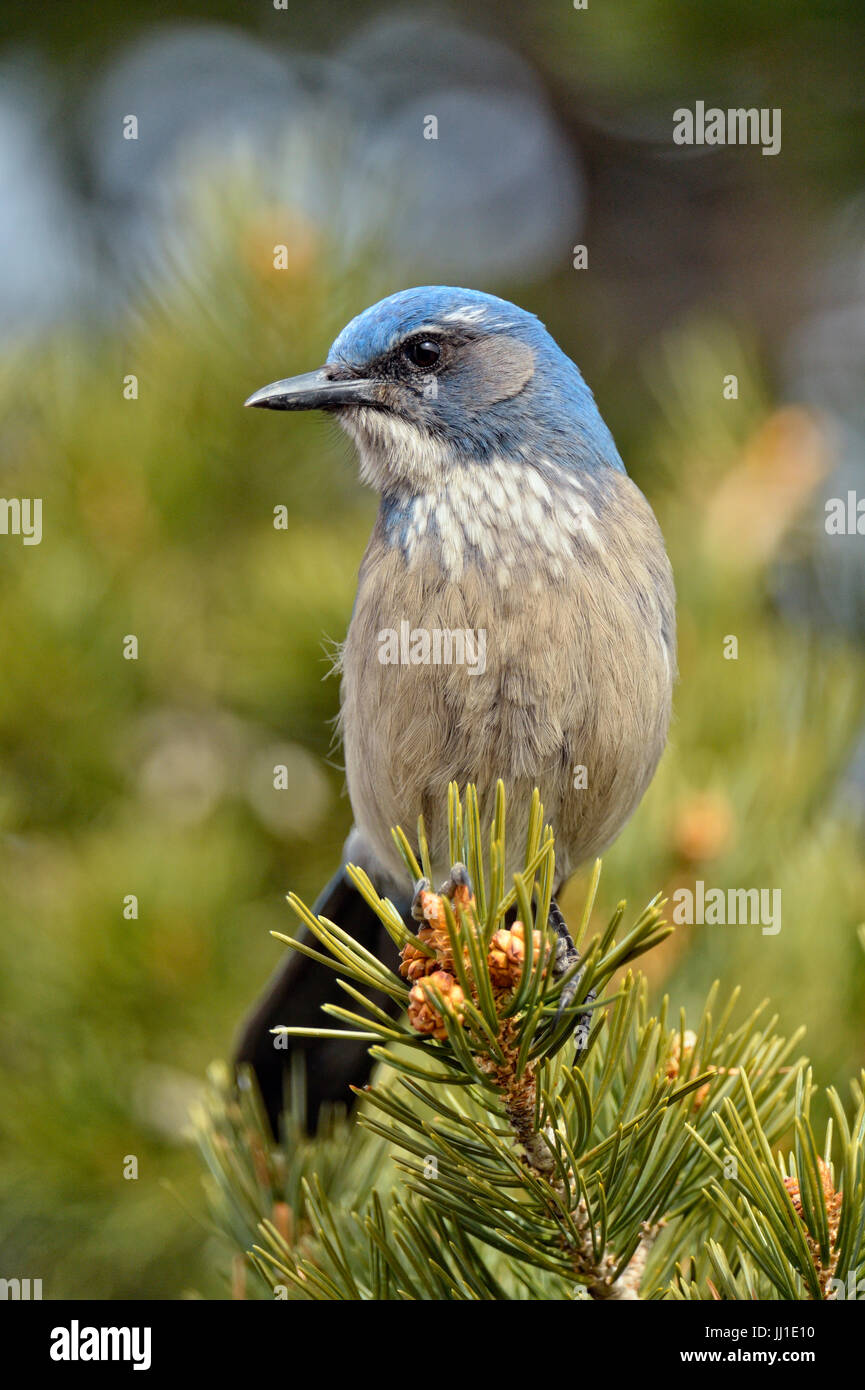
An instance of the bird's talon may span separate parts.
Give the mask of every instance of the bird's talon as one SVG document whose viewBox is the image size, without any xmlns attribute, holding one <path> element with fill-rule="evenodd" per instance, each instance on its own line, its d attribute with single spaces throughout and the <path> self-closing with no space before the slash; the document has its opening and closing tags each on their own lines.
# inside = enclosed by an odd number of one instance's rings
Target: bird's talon
<svg viewBox="0 0 865 1390">
<path fill-rule="evenodd" d="M 591 1012 L 576 1014 L 572 1024 L 576 1054 L 580 1055 L 587 1050 L 591 1030 L 592 1016 Z M 562 991 L 553 1023 L 551 1033 L 556 1031 L 564 1014 L 572 1002 L 578 990 L 582 975 L 581 971 Z M 595 990 L 589 990 L 585 1002 L 588 1006 L 598 998 Z"/>
<path fill-rule="evenodd" d="M 423 895 L 431 891 L 431 884 L 429 879 L 422 877 L 416 881 L 411 906 L 411 916 L 413 920 L 421 922 L 425 921 L 425 915 L 423 909 Z"/>
<path fill-rule="evenodd" d="M 548 923 L 556 933 L 555 959 L 553 967 L 553 978 L 559 980 L 578 964 L 579 957 L 564 918 L 556 902 L 551 899 Z M 551 1033 L 557 1030 L 564 1015 L 576 996 L 583 977 L 583 970 L 579 969 L 562 988 L 552 1025 Z M 591 1026 L 591 1012 L 576 1014 L 572 1024 L 577 1054 L 581 1054 L 587 1048 Z M 586 997 L 586 1003 L 593 1003 L 597 996 L 595 990 L 590 990 Z"/>
<path fill-rule="evenodd" d="M 439 889 L 440 895 L 467 906 L 473 895 L 471 880 L 465 864 L 456 861 L 451 867 L 448 877 Z"/>
</svg>

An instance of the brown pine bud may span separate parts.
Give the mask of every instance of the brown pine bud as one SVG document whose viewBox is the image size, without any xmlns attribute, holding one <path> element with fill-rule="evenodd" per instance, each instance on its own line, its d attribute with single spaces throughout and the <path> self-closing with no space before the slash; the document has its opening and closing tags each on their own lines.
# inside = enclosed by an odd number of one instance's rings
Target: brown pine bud
<svg viewBox="0 0 865 1390">
<path fill-rule="evenodd" d="M 428 889 L 419 893 L 419 900 L 423 916 L 428 923 L 435 927 L 445 930 L 445 919 L 441 896 Z"/>
<path fill-rule="evenodd" d="M 692 1030 L 686 1030 L 684 1034 L 684 1050 L 682 1046 L 682 1037 L 678 1032 L 673 1035 L 671 1053 L 666 1065 L 666 1075 L 668 1079 L 675 1079 L 679 1076 L 683 1062 L 687 1062 L 693 1052 L 697 1040 L 696 1035 Z"/>
<path fill-rule="evenodd" d="M 416 939 L 432 948 L 434 955 L 425 954 L 413 941 L 408 941 L 401 952 L 402 960 L 400 972 L 404 978 L 412 981 L 442 968 L 452 974 L 453 968 L 453 957 L 443 911 L 439 912 L 433 909 L 434 919 L 427 922 L 419 929 Z M 424 897 L 434 898 L 440 903 L 437 895 L 425 894 Z"/>
<path fill-rule="evenodd" d="M 275 1201 L 272 1210 L 272 1217 L 273 1223 L 282 1238 L 287 1245 L 291 1245 L 293 1237 L 293 1213 L 287 1203 L 283 1201 Z"/>
<path fill-rule="evenodd" d="M 822 1186 L 831 1240 L 832 1245 L 837 1232 L 843 1195 L 835 1191 L 832 1181 L 831 1170 L 822 1158 L 818 1158 L 818 1165 Z M 784 1184 L 790 1196 L 795 1210 L 800 1219 L 803 1217 L 803 1208 L 799 1183 L 793 1176 L 784 1179 Z"/>
<path fill-rule="evenodd" d="M 413 940 L 408 940 L 401 952 L 402 961 L 398 972 L 406 979 L 412 982 L 439 969 L 440 964 L 435 955 L 429 955 L 419 948 Z M 430 945 L 435 950 L 436 931 L 426 925 L 418 931 L 416 939 Z"/>
<path fill-rule="evenodd" d="M 468 886 L 464 884 L 457 884 L 454 888 L 451 898 L 455 908 L 462 907 L 466 912 L 470 912 L 474 910 L 476 905 L 476 901 Z"/>
<path fill-rule="evenodd" d="M 526 956 L 525 928 L 522 922 L 516 921 L 509 929 L 505 928 L 500 929 L 493 935 L 488 956 L 490 975 L 495 988 L 508 989 L 518 985 L 522 975 Z M 541 933 L 533 931 L 533 963 L 537 962 L 541 946 Z"/>
<path fill-rule="evenodd" d="M 426 957 L 428 964 L 424 970 L 416 959 L 421 954 L 410 942 L 403 950 L 403 961 L 406 968 L 400 967 L 403 977 L 413 981 L 440 968 L 453 974 L 454 964 L 442 896 L 429 890 L 425 890 L 419 893 L 417 901 L 425 921 L 417 933 L 417 938 L 433 948 L 435 957 Z"/>
<path fill-rule="evenodd" d="M 685 1030 L 683 1049 L 681 1035 L 677 1032 L 673 1037 L 671 1053 L 666 1066 L 666 1075 L 668 1079 L 673 1080 L 677 1079 L 683 1071 L 686 1075 L 690 1067 L 691 1058 L 697 1042 L 696 1034 L 691 1030 Z M 703 1086 L 698 1089 L 694 1097 L 695 1108 L 700 1108 L 710 1090 L 710 1083 L 706 1082 Z M 716 1071 L 715 1066 L 708 1066 L 707 1070 Z"/>
<path fill-rule="evenodd" d="M 465 998 L 463 991 L 453 976 L 440 969 L 418 981 L 410 991 L 408 1015 L 411 1026 L 417 1031 L 443 1041 L 447 1037 L 447 1031 L 443 1016 L 436 1006 L 436 990 L 448 1012 L 459 1021 L 462 1017 Z"/>
<path fill-rule="evenodd" d="M 834 1189 L 830 1168 L 821 1157 L 817 1159 L 821 1181 L 828 1226 L 830 1256 L 828 1265 L 823 1267 L 819 1242 L 806 1230 L 805 1239 L 814 1264 L 822 1293 L 825 1298 L 833 1298 L 837 1295 L 830 1292 L 830 1286 L 838 1260 L 838 1238 L 843 1198 L 843 1193 Z M 793 1176 L 784 1179 L 784 1185 L 791 1199 L 795 1212 L 804 1225 L 804 1212 L 799 1181 Z"/>
</svg>

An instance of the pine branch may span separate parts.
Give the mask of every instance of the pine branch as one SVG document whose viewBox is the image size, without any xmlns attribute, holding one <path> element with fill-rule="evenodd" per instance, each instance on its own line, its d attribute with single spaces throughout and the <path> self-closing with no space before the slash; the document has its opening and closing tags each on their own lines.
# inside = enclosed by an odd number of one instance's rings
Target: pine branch
<svg viewBox="0 0 865 1390">
<path fill-rule="evenodd" d="M 818 1149 L 809 1114 L 814 1091 L 809 1071 L 797 1079 L 794 1149 L 785 1158 L 774 1155 L 762 1127 L 751 1090 L 743 1077 L 745 1097 L 753 1128 L 749 1134 L 741 1116 L 728 1100 L 714 1119 L 724 1140 L 724 1155 L 713 1154 L 714 1162 L 731 1182 L 737 1201 L 716 1180 L 706 1193 L 735 1238 L 740 1253 L 732 1268 L 722 1248 L 715 1242 L 709 1251 L 720 1297 L 738 1298 L 743 1280 L 749 1288 L 768 1286 L 771 1296 L 791 1300 L 827 1300 L 855 1296 L 865 1265 L 865 1104 L 860 1086 L 856 1113 L 851 1127 L 835 1090 L 827 1092 L 836 1127 L 837 1167 L 842 1176 L 837 1188 L 832 1158 L 833 1124 L 828 1124 L 822 1152 Z M 695 1134 L 698 1143 L 705 1145 L 701 1135 Z"/>
<path fill-rule="evenodd" d="M 351 876 L 401 950 L 400 973 L 391 971 L 334 924 L 314 917 L 296 897 L 289 900 L 341 977 L 347 1004 L 325 1010 L 345 1028 L 281 1029 L 288 1034 L 364 1037 L 381 1066 L 350 1121 L 336 1121 L 346 1153 L 338 1163 L 328 1135 L 310 1141 L 293 1126 L 284 1154 L 275 1159 L 290 1221 L 261 1174 L 263 1129 L 257 1130 L 252 1096 L 240 1095 L 241 1120 L 224 1097 L 202 1124 L 201 1139 L 214 1179 L 217 1218 L 271 1288 L 290 1298 L 542 1299 L 587 1295 L 590 1299 L 824 1297 L 861 1270 L 865 1203 L 862 1095 L 852 1125 L 832 1093 L 834 1127 L 819 1154 L 808 1119 L 812 1086 L 795 1051 L 799 1038 L 781 1039 L 762 1008 L 731 1029 L 735 995 L 717 1017 L 715 986 L 693 1032 L 683 1016 L 671 1026 L 666 999 L 657 1017 L 650 1015 L 646 983 L 625 967 L 669 933 L 657 898 L 628 927 L 623 903 L 604 927 L 591 933 L 598 865 L 578 930 L 574 997 L 556 1018 L 566 979 L 555 976 L 556 940 L 548 921 L 555 869 L 553 838 L 535 794 L 522 871 L 505 885 L 506 798 L 501 786 L 485 855 L 474 789 L 449 795 L 450 854 L 468 865 L 473 892 L 457 876 L 444 893 L 419 892 L 420 926 L 413 934 L 359 868 Z M 422 822 L 413 845 L 401 830 L 394 834 L 412 879 L 429 875 L 429 854 Z M 371 985 L 404 1004 L 407 1013 L 395 1021 L 354 987 Z M 586 1048 L 573 1055 L 573 1026 L 587 1014 Z M 792 1126 L 794 1149 L 783 1163 L 772 1148 Z"/>
</svg>

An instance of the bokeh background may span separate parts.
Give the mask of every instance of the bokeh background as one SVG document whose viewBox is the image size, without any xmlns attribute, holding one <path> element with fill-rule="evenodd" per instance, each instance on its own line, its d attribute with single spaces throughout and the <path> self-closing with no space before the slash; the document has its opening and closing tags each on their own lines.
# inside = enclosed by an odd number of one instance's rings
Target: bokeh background
<svg viewBox="0 0 865 1390">
<path fill-rule="evenodd" d="M 267 381 L 319 365 L 342 322 L 383 294 L 414 283 L 458 282 L 504 295 L 537 312 L 585 371 L 629 468 L 660 516 L 678 580 L 681 668 L 671 745 L 642 809 L 605 861 L 600 908 L 691 885 L 781 888 L 784 926 L 776 937 L 747 926 L 682 928 L 648 965 L 655 992 L 693 1009 L 716 976 L 749 1007 L 770 995 L 786 1032 L 803 1023 L 819 1080 L 842 1085 L 865 1061 L 862 1000 L 865 959 L 856 931 L 865 914 L 865 536 L 826 535 L 825 500 L 865 488 L 865 15 L 857 1 L 631 0 L 575 10 L 564 0 L 408 7 L 342 0 L 278 10 L 270 2 L 43 4 L 5 9 L 0 40 L 0 470 L 2 495 L 43 498 L 42 544 L 0 535 L 0 1276 L 42 1278 L 44 1297 L 224 1296 L 185 1121 L 209 1060 L 227 1055 L 236 1022 L 280 954 L 268 931 L 288 927 L 287 888 L 311 898 L 333 867 L 350 817 L 332 725 L 338 698 L 326 646 L 344 635 L 375 499 L 359 486 L 350 449 L 329 421 L 243 412 L 243 397 Z M 672 112 L 696 103 L 782 108 L 782 152 L 674 146 Z M 290 792 L 272 790 L 273 764 L 289 766 Z M 122 659 L 127 634 L 139 637 L 138 661 Z M 438 116 L 438 141 L 422 139 L 426 115 Z M 122 138 L 127 115 L 138 116 L 138 140 Z M 588 269 L 572 268 L 577 244 L 588 247 Z M 283 504 L 291 524 L 274 530 L 272 509 Z M 123 1179 L 126 1156 L 138 1157 L 138 1180 Z M 126 895 L 138 895 L 138 918 L 123 917 Z M 738 400 L 723 397 L 727 375 L 738 376 Z M 728 636 L 738 638 L 738 661 L 723 659 Z"/>
</svg>

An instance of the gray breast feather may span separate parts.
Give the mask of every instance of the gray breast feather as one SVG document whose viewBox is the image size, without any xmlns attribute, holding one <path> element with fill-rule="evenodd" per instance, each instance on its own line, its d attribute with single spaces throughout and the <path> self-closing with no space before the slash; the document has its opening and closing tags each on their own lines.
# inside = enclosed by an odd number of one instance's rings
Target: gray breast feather
<svg viewBox="0 0 865 1390">
<path fill-rule="evenodd" d="M 613 473 L 605 482 L 604 505 L 585 514 L 592 530 L 571 529 L 567 543 L 537 544 L 537 531 L 503 506 L 485 553 L 466 543 L 466 531 L 459 526 L 460 565 L 442 566 L 442 538 L 432 529 L 406 544 L 378 524 L 363 560 L 355 609 L 342 657 L 342 725 L 349 792 L 358 828 L 384 869 L 398 877 L 402 869 L 389 829 L 399 823 L 412 836 L 419 813 L 425 817 L 437 875 L 447 872 L 447 828 L 442 814 L 449 780 L 476 782 L 485 824 L 490 822 L 496 778 L 503 777 L 508 791 L 511 872 L 519 866 L 532 789 L 537 784 L 557 840 L 557 866 L 562 879 L 609 844 L 636 807 L 650 781 L 666 741 L 675 668 L 675 599 L 672 576 L 659 529 L 646 500 L 626 475 Z M 394 660 L 382 660 L 383 634 L 400 634 L 403 623 L 416 633 L 484 632 L 484 669 L 436 657 L 433 639 L 389 647 Z M 442 504 L 456 526 L 465 498 L 448 494 Z"/>
</svg>

